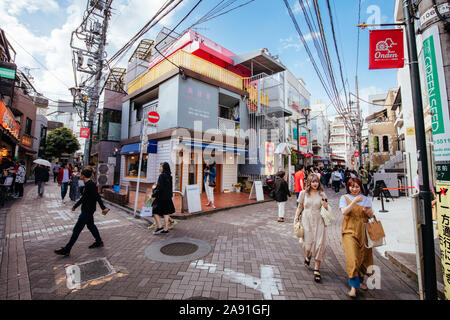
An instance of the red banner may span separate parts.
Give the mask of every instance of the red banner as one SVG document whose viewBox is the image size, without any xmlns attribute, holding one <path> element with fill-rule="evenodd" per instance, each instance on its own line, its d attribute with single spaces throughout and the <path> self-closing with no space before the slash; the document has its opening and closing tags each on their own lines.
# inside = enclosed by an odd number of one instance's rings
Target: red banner
<svg viewBox="0 0 450 320">
<path fill-rule="evenodd" d="M 369 69 L 383 69 L 402 68 L 404 65 L 404 48 L 403 29 L 391 29 L 387 30 L 370 30 L 369 66 Z"/>
<path fill-rule="evenodd" d="M 300 144 L 302 146 L 307 146 L 307 137 L 300 137 L 299 145 Z"/>
<path fill-rule="evenodd" d="M 90 134 L 90 128 L 81 128 L 80 131 L 80 137 L 83 138 L 89 138 Z"/>
</svg>

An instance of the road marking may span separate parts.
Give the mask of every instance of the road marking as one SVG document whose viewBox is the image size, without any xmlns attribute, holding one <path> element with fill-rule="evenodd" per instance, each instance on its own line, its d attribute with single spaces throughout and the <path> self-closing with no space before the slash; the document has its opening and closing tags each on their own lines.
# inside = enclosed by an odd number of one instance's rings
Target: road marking
<svg viewBox="0 0 450 320">
<path fill-rule="evenodd" d="M 217 264 L 212 264 L 204 263 L 202 259 L 191 263 L 191 267 L 203 270 L 208 270 L 209 273 L 215 273 L 222 274 L 223 277 L 235 282 L 263 293 L 264 299 L 271 300 L 274 295 L 279 296 L 279 291 L 283 289 L 281 279 L 275 278 L 275 273 L 279 273 L 278 268 L 270 265 L 261 265 L 260 268 L 260 278 L 259 278 L 232 270 L 227 268 L 222 271 L 217 271 Z"/>
</svg>

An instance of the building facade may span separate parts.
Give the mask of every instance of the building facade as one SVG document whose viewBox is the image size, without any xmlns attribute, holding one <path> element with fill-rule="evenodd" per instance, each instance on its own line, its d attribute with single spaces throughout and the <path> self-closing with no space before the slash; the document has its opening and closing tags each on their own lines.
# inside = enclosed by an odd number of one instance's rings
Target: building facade
<svg viewBox="0 0 450 320">
<path fill-rule="evenodd" d="M 193 31 L 188 31 L 159 49 L 167 59 L 158 54 L 153 54 L 146 62 L 149 69 L 142 73 L 134 68 L 126 68 L 139 76 L 135 79 L 127 74 L 127 94 L 122 101 L 121 143 L 121 184 L 135 187 L 139 172 L 139 150 L 145 119 L 150 111 L 157 111 L 160 117 L 158 125 L 147 127 L 145 134 L 149 140 L 149 145 L 144 149 L 140 175 L 144 190 L 157 181 L 159 164 L 166 161 L 170 164 L 174 180 L 174 190 L 183 191 L 185 186 L 196 184 L 203 190 L 203 173 L 206 163 L 216 162 L 217 177 L 216 192 L 224 192 L 232 190 L 240 177 L 248 179 L 250 174 L 260 175 L 264 164 L 264 149 L 260 148 L 265 142 L 272 140 L 278 144 L 280 128 L 269 118 L 269 114 L 274 115 L 279 111 L 284 115 L 283 108 L 275 110 L 269 108 L 269 97 L 265 90 L 265 85 L 262 79 L 273 74 L 284 71 L 284 67 L 273 58 L 265 49 L 245 54 L 237 55 Z M 276 136 L 264 135 L 262 129 L 275 126 Z M 135 63 L 139 56 L 129 61 Z"/>
<path fill-rule="evenodd" d="M 342 116 L 335 116 L 331 124 L 330 130 L 330 134 L 329 145 L 332 152 L 330 156 L 330 160 L 333 166 L 338 166 L 342 167 L 353 168 L 352 161 L 354 150 L 349 131 L 345 124 L 344 120 Z"/>
</svg>

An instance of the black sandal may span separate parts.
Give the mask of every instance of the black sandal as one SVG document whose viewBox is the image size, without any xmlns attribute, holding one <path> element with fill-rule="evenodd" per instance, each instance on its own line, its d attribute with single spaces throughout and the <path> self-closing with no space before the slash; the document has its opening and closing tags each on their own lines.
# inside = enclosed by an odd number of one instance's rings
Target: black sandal
<svg viewBox="0 0 450 320">
<path fill-rule="evenodd" d="M 314 278 L 315 282 L 320 282 L 321 280 L 321 275 L 319 270 L 315 270 L 313 271 L 314 273 Z"/>
<path fill-rule="evenodd" d="M 305 267 L 309 269 L 310 264 L 311 260 L 308 261 L 305 257 L 304 263 Z"/>
</svg>

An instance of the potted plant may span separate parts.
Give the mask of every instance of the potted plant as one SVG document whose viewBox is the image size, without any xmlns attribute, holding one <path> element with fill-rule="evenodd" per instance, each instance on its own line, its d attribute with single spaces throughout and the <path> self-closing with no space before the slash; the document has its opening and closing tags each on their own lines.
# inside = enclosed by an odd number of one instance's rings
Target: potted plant
<svg viewBox="0 0 450 320">
<path fill-rule="evenodd" d="M 236 193 L 237 192 L 241 192 L 242 183 L 238 182 L 240 183 L 238 183 L 234 185 Z"/>
</svg>

